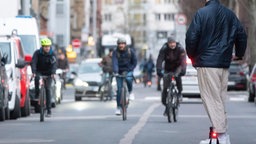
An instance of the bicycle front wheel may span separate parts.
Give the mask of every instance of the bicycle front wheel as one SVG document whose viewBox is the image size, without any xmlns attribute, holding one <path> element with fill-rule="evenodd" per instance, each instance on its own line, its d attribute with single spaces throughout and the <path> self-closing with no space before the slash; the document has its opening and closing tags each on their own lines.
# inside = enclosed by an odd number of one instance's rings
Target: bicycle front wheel
<svg viewBox="0 0 256 144">
<path fill-rule="evenodd" d="M 43 122 L 44 120 L 45 105 L 45 93 L 46 95 L 45 90 L 46 89 L 42 88 L 40 90 L 40 102 L 39 100 L 40 108 L 40 122 Z"/>
<path fill-rule="evenodd" d="M 122 112 L 122 117 L 124 121 L 127 119 L 127 107 L 126 94 L 126 90 L 124 86 L 122 89 L 121 98 Z"/>
</svg>

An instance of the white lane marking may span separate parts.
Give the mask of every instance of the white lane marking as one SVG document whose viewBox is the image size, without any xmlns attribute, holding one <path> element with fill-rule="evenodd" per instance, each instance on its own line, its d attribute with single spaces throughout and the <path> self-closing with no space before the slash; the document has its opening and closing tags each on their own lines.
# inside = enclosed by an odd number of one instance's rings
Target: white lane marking
<svg viewBox="0 0 256 144">
<path fill-rule="evenodd" d="M 40 139 L 9 139 L 3 140 L 4 139 L 0 140 L 0 144 L 22 144 L 37 143 L 53 143 L 54 141 L 55 140 Z"/>
<path fill-rule="evenodd" d="M 152 105 L 147 109 L 147 110 L 140 118 L 136 125 L 135 125 L 125 134 L 123 139 L 120 140 L 119 144 L 132 144 L 133 141 L 135 137 L 138 133 L 144 126 L 149 118 L 151 114 L 156 108 L 160 106 L 160 103 L 156 103 Z"/>
<path fill-rule="evenodd" d="M 228 115 L 228 119 L 256 119 L 256 116 L 252 115 Z M 179 118 L 208 118 L 208 116 L 206 115 L 178 115 Z M 163 117 L 163 115 L 151 115 L 151 117 L 160 118 L 158 117 Z"/>
</svg>

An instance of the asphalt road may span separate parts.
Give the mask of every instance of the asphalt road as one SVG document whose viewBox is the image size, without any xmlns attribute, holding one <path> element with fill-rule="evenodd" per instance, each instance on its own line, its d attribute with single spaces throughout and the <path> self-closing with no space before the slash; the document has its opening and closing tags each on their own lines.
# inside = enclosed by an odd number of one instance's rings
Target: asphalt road
<svg viewBox="0 0 256 144">
<path fill-rule="evenodd" d="M 128 120 L 123 122 L 121 116 L 115 116 L 114 113 L 116 105 L 115 101 L 101 102 L 97 99 L 84 99 L 80 102 L 75 102 L 73 96 L 74 91 L 72 87 L 68 87 L 65 91 L 64 101 L 53 110 L 53 117 L 45 119 L 45 122 L 39 122 L 39 114 L 32 113 L 30 117 L 22 118 L 15 120 L 10 120 L 0 123 L 0 144 L 167 144 L 199 144 L 199 141 L 207 138 L 210 123 L 200 99 L 185 99 L 180 108 L 178 123 L 168 123 L 167 118 L 162 115 L 164 108 L 160 102 L 160 92 L 155 91 L 157 87 L 145 88 L 140 84 L 134 86 L 134 91 L 136 99 L 129 105 L 128 112 Z M 256 122 L 256 104 L 247 102 L 247 92 L 229 92 L 229 98 L 227 103 L 227 107 L 229 128 L 229 132 L 232 144 L 256 144 L 256 130 L 255 126 Z"/>
</svg>

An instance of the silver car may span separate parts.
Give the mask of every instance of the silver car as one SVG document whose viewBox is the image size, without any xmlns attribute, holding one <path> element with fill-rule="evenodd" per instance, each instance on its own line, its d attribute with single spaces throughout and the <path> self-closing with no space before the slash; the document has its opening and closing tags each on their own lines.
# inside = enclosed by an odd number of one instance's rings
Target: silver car
<svg viewBox="0 0 256 144">
<path fill-rule="evenodd" d="M 182 93 L 183 97 L 195 98 L 200 97 L 199 85 L 198 84 L 197 71 L 192 65 L 191 60 L 187 58 L 187 64 L 186 75 L 182 77 L 182 81 L 183 89 Z"/>
<path fill-rule="evenodd" d="M 98 94 L 99 88 L 99 87 L 102 83 L 102 69 L 99 65 L 100 61 L 101 63 L 101 58 L 95 58 L 91 59 L 88 59 L 84 61 L 82 61 L 80 65 L 76 74 L 76 78 L 74 80 L 75 96 L 75 101 L 81 101 L 82 99 L 82 97 L 99 97 L 99 92 Z"/>
</svg>

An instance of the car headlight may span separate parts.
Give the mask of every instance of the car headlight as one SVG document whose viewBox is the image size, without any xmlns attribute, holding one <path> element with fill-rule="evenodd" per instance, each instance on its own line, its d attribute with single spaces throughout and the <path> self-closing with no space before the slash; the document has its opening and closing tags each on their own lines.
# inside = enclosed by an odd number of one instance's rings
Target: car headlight
<svg viewBox="0 0 256 144">
<path fill-rule="evenodd" d="M 88 83 L 83 81 L 79 79 L 76 79 L 74 83 L 75 86 L 81 86 L 88 87 L 89 86 Z"/>
</svg>

